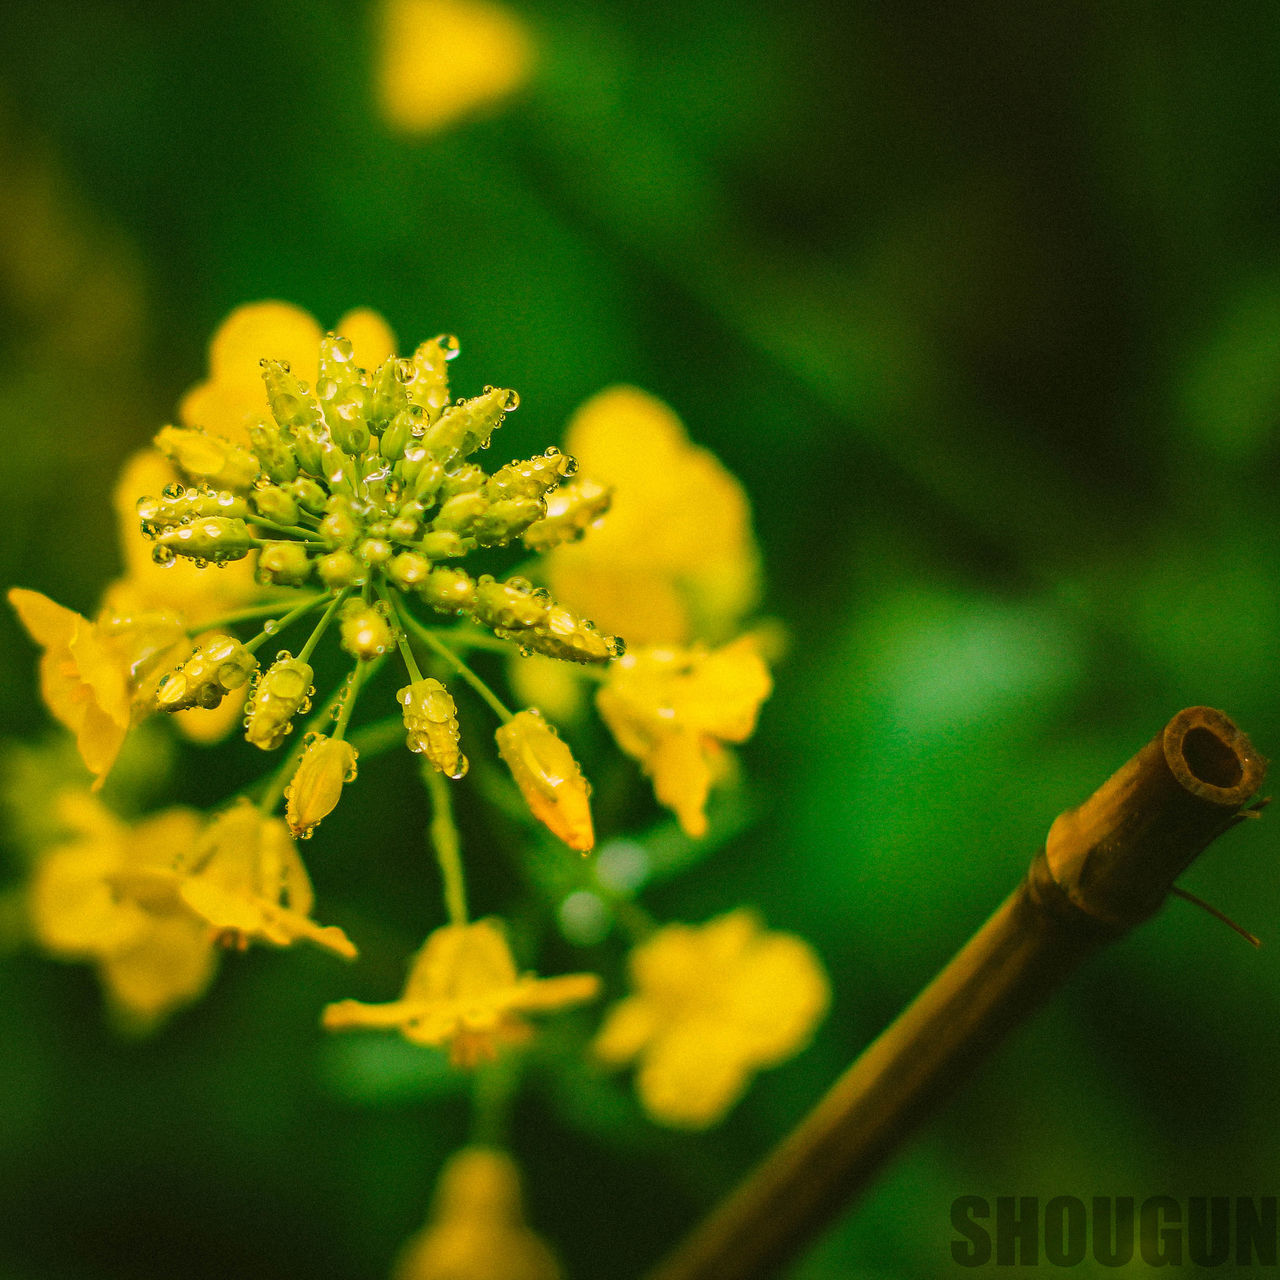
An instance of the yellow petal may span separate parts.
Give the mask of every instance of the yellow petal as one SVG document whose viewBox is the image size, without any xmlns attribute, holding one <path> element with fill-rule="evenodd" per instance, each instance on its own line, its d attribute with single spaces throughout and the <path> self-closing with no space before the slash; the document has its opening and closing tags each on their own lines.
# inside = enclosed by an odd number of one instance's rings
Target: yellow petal
<svg viewBox="0 0 1280 1280">
<path fill-rule="evenodd" d="M 740 1097 L 750 1080 L 750 1071 L 731 1025 L 698 1022 L 675 1026 L 660 1037 L 646 1055 L 636 1075 L 637 1091 L 646 1110 L 656 1119 L 675 1128 L 703 1129 L 719 1120 Z"/>
</svg>

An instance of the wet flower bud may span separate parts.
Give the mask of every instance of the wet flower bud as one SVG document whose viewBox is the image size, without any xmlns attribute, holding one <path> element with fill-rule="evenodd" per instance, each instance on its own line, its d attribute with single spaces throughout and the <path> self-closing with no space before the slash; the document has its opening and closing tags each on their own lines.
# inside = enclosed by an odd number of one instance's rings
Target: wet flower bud
<svg viewBox="0 0 1280 1280">
<path fill-rule="evenodd" d="M 290 370 L 286 363 L 265 358 L 260 365 L 272 414 L 278 424 L 287 432 L 295 432 L 303 428 L 318 433 L 321 427 L 321 415 L 318 405 L 306 386 Z"/>
<path fill-rule="evenodd" d="M 197 707 L 212 708 L 220 704 L 226 694 L 244 685 L 257 665 L 257 660 L 234 636 L 216 635 L 201 644 L 184 663 L 161 680 L 155 696 L 156 708 L 163 712 L 174 712 Z"/>
<path fill-rule="evenodd" d="M 407 366 L 406 392 L 411 402 L 419 407 L 426 416 L 428 423 L 434 422 L 449 403 L 447 363 L 457 355 L 459 348 L 457 338 L 443 334 L 420 344 L 410 361 L 404 362 Z"/>
<path fill-rule="evenodd" d="M 500 583 L 487 575 L 479 580 L 471 611 L 476 620 L 491 628 L 522 629 L 537 627 L 546 617 L 551 601 L 550 595 L 544 590 L 535 590 L 529 582 L 518 577 Z"/>
<path fill-rule="evenodd" d="M 534 652 L 565 661 L 602 664 L 625 653 L 624 643 L 617 637 L 603 634 L 590 622 L 582 619 L 564 606 L 552 605 L 537 626 L 526 629 L 493 628 L 500 638 L 513 640 L 526 652 Z"/>
<path fill-rule="evenodd" d="M 344 784 L 355 779 L 357 771 L 357 752 L 348 742 L 318 734 L 310 737 L 296 771 L 285 791 L 287 821 L 293 834 L 302 839 L 309 838 L 315 827 L 337 806 Z"/>
<path fill-rule="evenodd" d="M 310 665 L 285 652 L 257 679 L 249 702 L 246 720 L 246 740 L 264 750 L 277 748 L 291 730 L 293 716 L 309 710 L 314 672 Z"/>
<path fill-rule="evenodd" d="M 415 501 L 410 501 L 402 506 L 398 514 L 388 527 L 389 536 L 398 542 L 412 542 L 420 536 L 424 511 L 422 504 Z"/>
<path fill-rule="evenodd" d="M 411 481 L 413 500 L 428 506 L 436 500 L 445 475 L 443 465 L 436 460 L 424 457 L 412 477 L 406 475 L 406 481 Z"/>
<path fill-rule="evenodd" d="M 155 437 L 156 446 L 191 479 L 206 481 L 216 488 L 242 492 L 251 486 L 259 473 L 259 461 L 253 453 L 217 436 L 196 428 L 166 426 Z"/>
<path fill-rule="evenodd" d="M 293 432 L 295 454 L 301 467 L 313 476 L 320 477 L 325 474 L 324 465 L 323 442 L 317 431 L 309 427 L 297 427 Z"/>
<path fill-rule="evenodd" d="M 334 495 L 329 498 L 326 508 L 326 514 L 320 524 L 319 535 L 331 546 L 336 548 L 353 544 L 362 532 L 362 524 L 353 509 L 350 500 L 343 495 Z"/>
<path fill-rule="evenodd" d="M 146 496 L 137 501 L 137 514 L 144 527 L 150 526 L 153 530 L 172 526 L 207 516 L 244 517 L 249 515 L 249 505 L 242 496 L 226 491 L 215 491 L 205 487 L 187 488 L 180 485 L 168 486 L 160 498 Z"/>
<path fill-rule="evenodd" d="M 494 546 L 506 544 L 542 517 L 544 513 L 543 499 L 516 498 L 492 502 L 473 524 L 472 532 L 480 546 Z"/>
<path fill-rule="evenodd" d="M 485 472 L 478 466 L 469 462 L 445 471 L 438 493 L 439 500 L 443 503 L 459 495 L 477 493 L 485 489 L 487 478 Z"/>
<path fill-rule="evenodd" d="M 585 477 L 561 486 L 546 496 L 546 516 L 524 530 L 521 541 L 528 550 L 545 551 L 562 544 L 580 539 L 591 526 L 605 515 L 611 505 L 613 490 Z"/>
<path fill-rule="evenodd" d="M 208 517 L 159 531 L 155 536 L 156 548 L 153 554 L 161 564 L 175 555 L 188 557 L 199 562 L 220 563 L 241 559 L 257 546 L 257 540 L 250 532 L 244 520 L 237 518 Z"/>
<path fill-rule="evenodd" d="M 553 446 L 543 454 L 524 461 L 512 462 L 501 468 L 487 481 L 487 492 L 492 500 L 523 498 L 542 498 L 577 470 L 576 460 Z"/>
<path fill-rule="evenodd" d="M 408 746 L 412 752 L 424 754 L 436 769 L 454 779 L 462 777 L 467 771 L 468 761 L 459 749 L 459 731 L 454 700 L 441 682 L 433 678 L 425 678 L 400 689 L 397 697 L 402 706 Z"/>
<path fill-rule="evenodd" d="M 477 449 L 487 445 L 495 429 L 501 424 L 506 412 L 516 407 L 519 401 L 514 392 L 500 389 L 490 389 L 481 395 L 448 407 L 430 427 L 423 441 L 427 451 L 446 465 L 454 459 L 467 457 Z"/>
<path fill-rule="evenodd" d="M 407 407 L 401 409 L 390 422 L 382 435 L 379 445 L 379 454 L 389 462 L 396 462 L 403 458 L 407 447 L 414 436 L 414 426 L 420 423 L 425 429 L 425 419 L 421 418 L 421 410 L 411 410 Z"/>
<path fill-rule="evenodd" d="M 298 462 L 290 441 L 282 429 L 276 424 L 261 423 L 250 428 L 250 437 L 254 451 L 260 462 L 263 470 L 276 484 L 284 484 L 293 480 L 298 474 Z"/>
<path fill-rule="evenodd" d="M 260 551 L 258 561 L 258 580 L 285 586 L 302 586 L 311 576 L 313 563 L 302 544 L 295 542 L 278 541 L 265 544 Z"/>
<path fill-rule="evenodd" d="M 316 480 L 306 477 L 299 477 L 287 485 L 288 491 L 302 509 L 313 515 L 321 515 L 325 513 L 328 496 L 325 490 Z"/>
<path fill-rule="evenodd" d="M 287 525 L 296 523 L 299 517 L 299 507 L 296 499 L 283 488 L 273 485 L 252 491 L 252 504 L 258 515 L 273 522 Z"/>
<path fill-rule="evenodd" d="M 419 596 L 431 607 L 441 612 L 457 614 L 470 607 L 474 601 L 477 584 L 464 570 L 444 566 L 433 568 L 419 589 Z"/>
<path fill-rule="evenodd" d="M 361 562 L 371 567 L 376 567 L 386 563 L 394 553 L 394 545 L 384 538 L 369 538 L 362 541 L 355 549 L 357 557 Z"/>
<path fill-rule="evenodd" d="M 373 374 L 366 410 L 366 420 L 371 432 L 376 435 L 383 435 L 399 413 L 407 407 L 408 401 L 404 386 L 397 375 L 397 359 L 393 356 L 386 358 Z M 396 459 L 384 453 L 391 461 Z"/>
<path fill-rule="evenodd" d="M 319 367 L 316 390 L 323 417 L 334 443 L 351 456 L 362 455 L 370 443 L 370 432 L 365 418 L 368 392 L 361 379 L 362 372 L 354 360 L 354 349 L 349 339 L 328 333 L 321 339 L 319 351 Z"/>
<path fill-rule="evenodd" d="M 387 566 L 388 575 L 396 586 L 402 590 L 413 590 L 419 588 L 427 579 L 431 571 L 430 562 L 420 553 L 405 551 L 395 556 Z"/>
<path fill-rule="evenodd" d="M 432 522 L 434 531 L 452 531 L 466 537 L 475 525 L 485 513 L 489 505 L 488 499 L 479 491 L 456 494 L 445 501 Z"/>
<path fill-rule="evenodd" d="M 319 557 L 316 562 L 318 574 L 328 588 L 337 589 L 365 584 L 368 577 L 368 570 L 349 549 L 341 549 L 328 555 Z"/>
<path fill-rule="evenodd" d="M 458 557 L 464 555 L 474 544 L 453 530 L 440 530 L 432 529 L 427 532 L 419 542 L 418 547 L 422 554 L 433 560 Z"/>
<path fill-rule="evenodd" d="M 520 712 L 496 731 L 495 738 L 500 752 L 533 815 L 571 848 L 586 853 L 594 846 L 594 834 L 589 802 L 589 788 L 568 746 L 537 710 L 527 709 Z"/>
<path fill-rule="evenodd" d="M 396 632 L 388 620 L 385 606 L 376 605 L 368 606 L 357 600 L 347 601 L 342 611 L 340 626 L 342 648 L 360 660 L 368 660 L 387 652 L 396 644 Z"/>
</svg>

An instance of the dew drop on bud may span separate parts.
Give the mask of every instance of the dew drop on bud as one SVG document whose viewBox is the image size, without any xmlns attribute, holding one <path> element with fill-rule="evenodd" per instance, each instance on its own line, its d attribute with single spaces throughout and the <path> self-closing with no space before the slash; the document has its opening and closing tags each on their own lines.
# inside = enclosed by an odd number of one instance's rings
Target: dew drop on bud
<svg viewBox="0 0 1280 1280">
<path fill-rule="evenodd" d="M 446 360 L 452 360 L 459 354 L 460 345 L 456 335 L 444 333 L 436 336 L 434 340 L 442 349 Z"/>
<path fill-rule="evenodd" d="M 164 545 L 158 545 L 152 549 L 152 559 L 154 563 L 163 567 L 171 567 L 177 559 L 177 554 L 171 547 Z"/>
</svg>

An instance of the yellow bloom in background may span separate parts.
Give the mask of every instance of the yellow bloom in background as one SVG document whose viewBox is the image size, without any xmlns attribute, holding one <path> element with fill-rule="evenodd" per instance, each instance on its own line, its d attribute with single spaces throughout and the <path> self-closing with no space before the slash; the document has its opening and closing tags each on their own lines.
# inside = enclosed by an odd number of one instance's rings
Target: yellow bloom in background
<svg viewBox="0 0 1280 1280">
<path fill-rule="evenodd" d="M 558 1280 L 563 1274 L 548 1246 L 525 1224 L 518 1170 L 510 1157 L 500 1150 L 467 1146 L 450 1157 L 441 1174 L 429 1223 L 407 1242 L 394 1268 L 392 1280 Z"/>
<path fill-rule="evenodd" d="M 765 931 L 754 911 L 739 909 L 698 926 L 666 925 L 632 951 L 628 964 L 635 992 L 610 1009 L 593 1047 L 598 1058 L 614 1067 L 638 1060 L 636 1083 L 641 1102 L 654 1119 L 677 1128 L 703 1128 L 720 1120 L 746 1089 L 755 1072 L 786 1060 L 803 1048 L 829 1005 L 829 985 L 820 961 L 805 940 L 790 934 Z"/>
<path fill-rule="evenodd" d="M 389 0 L 382 9 L 377 93 L 382 115 L 392 127 L 411 133 L 432 133 L 509 96 L 528 80 L 534 61 L 534 46 L 526 25 L 510 10 L 488 0 Z"/>
<path fill-rule="evenodd" d="M 80 754 L 99 788 L 115 761 L 130 725 L 144 714 L 160 678 L 184 657 L 190 646 L 184 626 L 176 614 L 160 612 L 120 617 L 105 615 L 94 623 L 37 592 L 13 587 L 7 597 L 30 636 L 44 649 L 40 663 L 41 695 L 53 716 L 75 735 Z"/>
<path fill-rule="evenodd" d="M 567 744 L 537 710 L 527 709 L 519 712 L 495 732 L 495 739 L 499 750 L 533 815 L 572 849 L 585 853 L 594 848 L 594 831 L 590 808 L 589 787 Z"/>
<path fill-rule="evenodd" d="M 217 954 L 210 928 L 182 905 L 167 874 L 174 862 L 188 855 L 203 821 L 193 809 L 171 809 L 129 827 L 87 792 L 68 792 L 57 797 L 56 810 L 70 838 L 46 851 L 36 866 L 28 893 L 29 912 L 36 941 L 56 956 L 94 962 L 111 1004 L 123 1019 L 144 1030 L 202 994 L 215 972 Z"/>
<path fill-rule="evenodd" d="M 578 409 L 567 430 L 565 449 L 578 460 L 582 474 L 614 488 L 612 506 L 599 527 L 583 540 L 554 548 L 549 557 L 549 581 L 555 596 L 594 619 L 602 629 L 622 636 L 630 649 L 655 644 L 684 644 L 696 638 L 714 642 L 730 636 L 758 596 L 759 560 L 751 530 L 749 505 L 740 485 L 709 451 L 691 444 L 680 420 L 663 402 L 634 387 L 618 386 L 600 392 Z"/>
<path fill-rule="evenodd" d="M 753 636 L 744 636 L 719 649 L 661 647 L 631 652 L 610 665 L 608 677 L 597 693 L 598 710 L 621 748 L 639 761 L 652 779 L 657 800 L 674 811 L 684 832 L 695 839 L 706 833 L 706 801 L 721 762 L 722 742 L 742 743 L 753 733 L 760 705 L 772 690 L 772 681 Z"/>
<path fill-rule="evenodd" d="M 486 919 L 468 924 L 451 924 L 433 931 L 414 958 L 401 1000 L 383 1004 L 367 1004 L 348 999 L 328 1006 L 322 1020 L 326 1029 L 397 1028 L 412 1042 L 433 1047 L 448 1047 L 452 1063 L 467 1067 L 495 1057 L 502 1045 L 522 1042 L 532 1033 L 522 1014 L 548 1012 L 590 1000 L 598 994 L 600 980 L 593 974 L 577 974 L 545 979 L 518 972 L 503 930 L 496 921 Z"/>
<path fill-rule="evenodd" d="M 356 957 L 356 949 L 340 928 L 318 926 L 309 916 L 314 900 L 310 879 L 284 820 L 267 816 L 243 798 L 212 820 L 178 870 L 182 875 L 178 892 L 183 902 L 226 940 L 242 946 L 254 939 L 283 947 L 304 939 L 348 959 Z"/>
</svg>

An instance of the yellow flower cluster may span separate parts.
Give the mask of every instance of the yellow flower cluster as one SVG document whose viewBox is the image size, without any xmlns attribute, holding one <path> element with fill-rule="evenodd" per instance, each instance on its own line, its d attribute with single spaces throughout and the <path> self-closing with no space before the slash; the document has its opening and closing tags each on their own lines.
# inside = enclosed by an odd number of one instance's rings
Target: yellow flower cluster
<svg viewBox="0 0 1280 1280">
<path fill-rule="evenodd" d="M 524 1221 L 519 1175 L 513 1160 L 504 1152 L 489 1147 L 467 1146 L 451 1156 L 439 1178 L 430 1222 L 407 1243 L 393 1271 L 392 1280 L 560 1280 L 562 1272 L 552 1252 Z"/>
<path fill-rule="evenodd" d="M 54 955 L 94 962 L 113 1006 L 130 1023 L 144 1029 L 200 995 L 213 977 L 219 945 L 242 947 L 255 940 L 283 947 L 303 939 L 351 959 L 356 950 L 339 928 L 318 926 L 309 917 L 313 897 L 309 879 L 284 824 L 242 801 L 210 821 L 196 811 L 180 808 L 164 811 L 131 826 L 116 817 L 89 793 L 70 791 L 59 795 L 56 810 L 69 838 L 51 848 L 38 862 L 28 898 L 35 937 Z"/>
<path fill-rule="evenodd" d="M 633 950 L 628 963 L 635 993 L 612 1007 L 593 1046 L 599 1060 L 614 1067 L 638 1060 L 636 1084 L 643 1105 L 654 1118 L 674 1127 L 703 1128 L 719 1120 L 742 1094 L 756 1071 L 783 1062 L 805 1046 L 829 1003 L 829 984 L 812 947 L 795 935 L 765 931 L 754 913 L 740 908 L 700 926 L 667 925 Z"/>
<path fill-rule="evenodd" d="M 358 1028 L 397 1028 L 412 1042 L 448 1050 L 454 1065 L 469 1066 L 495 1058 L 501 1046 L 523 1043 L 532 1032 L 521 1015 L 552 1011 L 596 998 L 600 980 L 593 974 L 576 974 L 544 979 L 518 972 L 504 933 L 496 921 L 485 919 L 468 924 L 451 924 L 432 932 L 414 959 L 400 1000 L 375 1006 L 348 999 L 326 1007 L 323 1023 L 330 1030 Z"/>
</svg>

